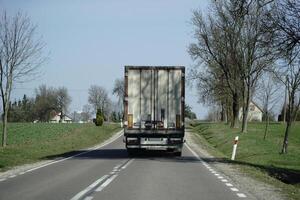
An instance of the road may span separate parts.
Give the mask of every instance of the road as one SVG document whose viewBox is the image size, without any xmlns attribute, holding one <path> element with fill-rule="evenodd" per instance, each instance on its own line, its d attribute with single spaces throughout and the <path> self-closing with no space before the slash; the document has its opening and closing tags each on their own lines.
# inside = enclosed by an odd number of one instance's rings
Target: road
<svg viewBox="0 0 300 200">
<path fill-rule="evenodd" d="M 64 160 L 36 169 L 30 170 L 7 179 L 0 182 L 0 199 L 6 200 L 17 199 L 27 200 L 40 199 L 47 200 L 70 199 L 74 200 L 83 199 L 88 200 L 92 199 L 111 200 L 159 200 L 192 199 L 213 200 L 226 199 L 230 200 L 239 199 L 247 199 L 246 195 L 237 189 L 234 184 L 224 178 L 210 166 L 199 158 L 195 154 L 189 147 L 185 145 L 182 157 L 173 157 L 168 154 L 160 152 L 149 153 L 129 158 L 122 142 L 122 137 L 118 137 L 117 139 L 101 148 L 91 151 L 80 151 L 72 153 L 73 157 L 69 158 L 66 154 Z"/>
</svg>

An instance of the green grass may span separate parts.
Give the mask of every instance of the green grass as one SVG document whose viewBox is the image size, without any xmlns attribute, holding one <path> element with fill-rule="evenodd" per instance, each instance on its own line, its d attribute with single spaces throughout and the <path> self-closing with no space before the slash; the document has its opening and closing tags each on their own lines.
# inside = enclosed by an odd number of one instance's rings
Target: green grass
<svg viewBox="0 0 300 200">
<path fill-rule="evenodd" d="M 107 139 L 120 129 L 118 124 L 105 125 L 101 127 L 97 127 L 93 124 L 62 124 L 40 123 L 32 124 L 34 123 L 10 123 L 8 127 L 8 146 L 4 148 L 0 147 L 0 171 L 3 171 L 15 166 L 27 163 L 31 163 L 45 159 L 49 157 L 61 154 L 97 144 Z M 2 131 L 2 124 L 0 124 L 0 127 Z"/>
<path fill-rule="evenodd" d="M 195 123 L 192 127 L 195 133 L 198 137 L 198 142 L 205 146 L 214 156 L 221 157 L 225 163 L 225 161 L 237 166 L 250 175 L 258 179 L 274 185 L 282 189 L 289 198 L 294 199 L 300 199 L 300 123 L 296 123 L 292 128 L 289 138 L 288 154 L 280 154 L 284 134 L 285 126 L 284 124 L 274 123 L 270 125 L 268 134 L 266 140 L 263 140 L 264 128 L 264 123 L 249 123 L 248 129 L 248 133 L 241 133 L 239 129 L 231 129 L 228 125 L 220 123 Z M 234 162 L 228 161 L 231 157 L 233 141 L 235 136 L 239 136 L 239 140 L 236 159 Z"/>
</svg>

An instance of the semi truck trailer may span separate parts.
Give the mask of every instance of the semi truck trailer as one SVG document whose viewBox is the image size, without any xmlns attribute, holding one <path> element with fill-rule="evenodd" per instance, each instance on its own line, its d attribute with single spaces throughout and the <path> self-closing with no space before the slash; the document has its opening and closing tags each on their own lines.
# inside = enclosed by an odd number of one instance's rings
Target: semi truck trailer
<svg viewBox="0 0 300 200">
<path fill-rule="evenodd" d="M 172 152 L 177 156 L 181 156 L 182 148 L 184 141 L 184 117 L 185 95 L 185 67 L 181 66 L 125 66 L 124 71 L 124 82 L 125 86 L 124 97 L 124 141 L 129 154 L 135 153 L 142 150 L 164 150 Z"/>
</svg>

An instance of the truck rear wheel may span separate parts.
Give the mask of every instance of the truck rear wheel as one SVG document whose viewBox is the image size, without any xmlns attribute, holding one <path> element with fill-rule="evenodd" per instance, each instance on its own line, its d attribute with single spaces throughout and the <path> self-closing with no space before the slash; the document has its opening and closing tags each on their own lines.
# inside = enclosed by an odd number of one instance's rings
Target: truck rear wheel
<svg viewBox="0 0 300 200">
<path fill-rule="evenodd" d="M 137 151 L 136 149 L 127 149 L 128 156 L 132 156 L 136 155 Z"/>
<path fill-rule="evenodd" d="M 179 157 L 183 156 L 182 155 L 182 152 L 180 151 L 176 152 L 174 152 L 174 156 Z"/>
</svg>

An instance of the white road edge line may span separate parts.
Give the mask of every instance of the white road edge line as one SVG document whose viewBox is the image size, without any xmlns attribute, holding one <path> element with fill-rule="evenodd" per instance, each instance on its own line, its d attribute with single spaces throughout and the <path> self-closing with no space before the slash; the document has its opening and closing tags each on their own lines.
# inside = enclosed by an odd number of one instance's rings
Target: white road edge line
<svg viewBox="0 0 300 200">
<path fill-rule="evenodd" d="M 116 166 L 115 165 L 114 169 L 117 169 L 121 167 L 121 164 L 120 164 Z"/>
<path fill-rule="evenodd" d="M 71 200 L 77 200 L 84 196 L 87 193 L 92 189 L 95 187 L 109 176 L 107 175 L 105 175 L 103 176 L 94 182 L 86 188 L 74 196 Z"/>
<path fill-rule="evenodd" d="M 245 194 L 241 193 L 237 193 L 237 196 L 241 198 L 246 198 L 247 196 Z"/>
<path fill-rule="evenodd" d="M 230 188 L 231 190 L 235 192 L 240 191 L 236 188 Z"/>
<path fill-rule="evenodd" d="M 101 191 L 113 181 L 118 175 L 116 174 L 114 175 L 109 178 L 103 183 L 94 191 L 99 192 Z"/>
<path fill-rule="evenodd" d="M 5 181 L 7 179 L 5 178 L 1 178 L 0 181 L 1 183 L 1 181 Z"/>
<path fill-rule="evenodd" d="M 211 170 L 211 169 L 207 163 L 201 159 L 197 153 L 186 143 L 185 144 L 186 146 L 198 160 L 200 160 L 203 165 L 210 170 Z M 232 191 L 236 192 L 240 191 L 238 189 L 233 187 L 233 185 L 230 183 L 225 183 L 226 185 L 227 186 L 232 187 L 234 188 L 230 188 Z M 223 179 L 220 181 L 225 182 L 229 182 L 225 179 L 224 180 L 222 176 L 219 175 L 221 174 L 216 173 L 212 173 L 220 179 Z M 245 198 L 246 196 L 245 194 L 241 193 L 237 193 L 237 196 L 241 198 Z"/>
<path fill-rule="evenodd" d="M 110 139 L 106 142 L 101 145 L 96 147 L 97 148 L 91 149 L 86 151 L 69 157 L 58 160 L 42 165 L 28 170 L 23 173 L 25 173 L 33 171 L 50 165 L 60 162 L 76 157 L 80 155 L 82 155 L 93 151 L 103 147 L 113 142 L 122 136 L 124 135 L 122 134 L 120 134 L 124 131 L 122 130 L 115 134 L 117 135 L 115 136 L 114 137 Z"/>
</svg>

